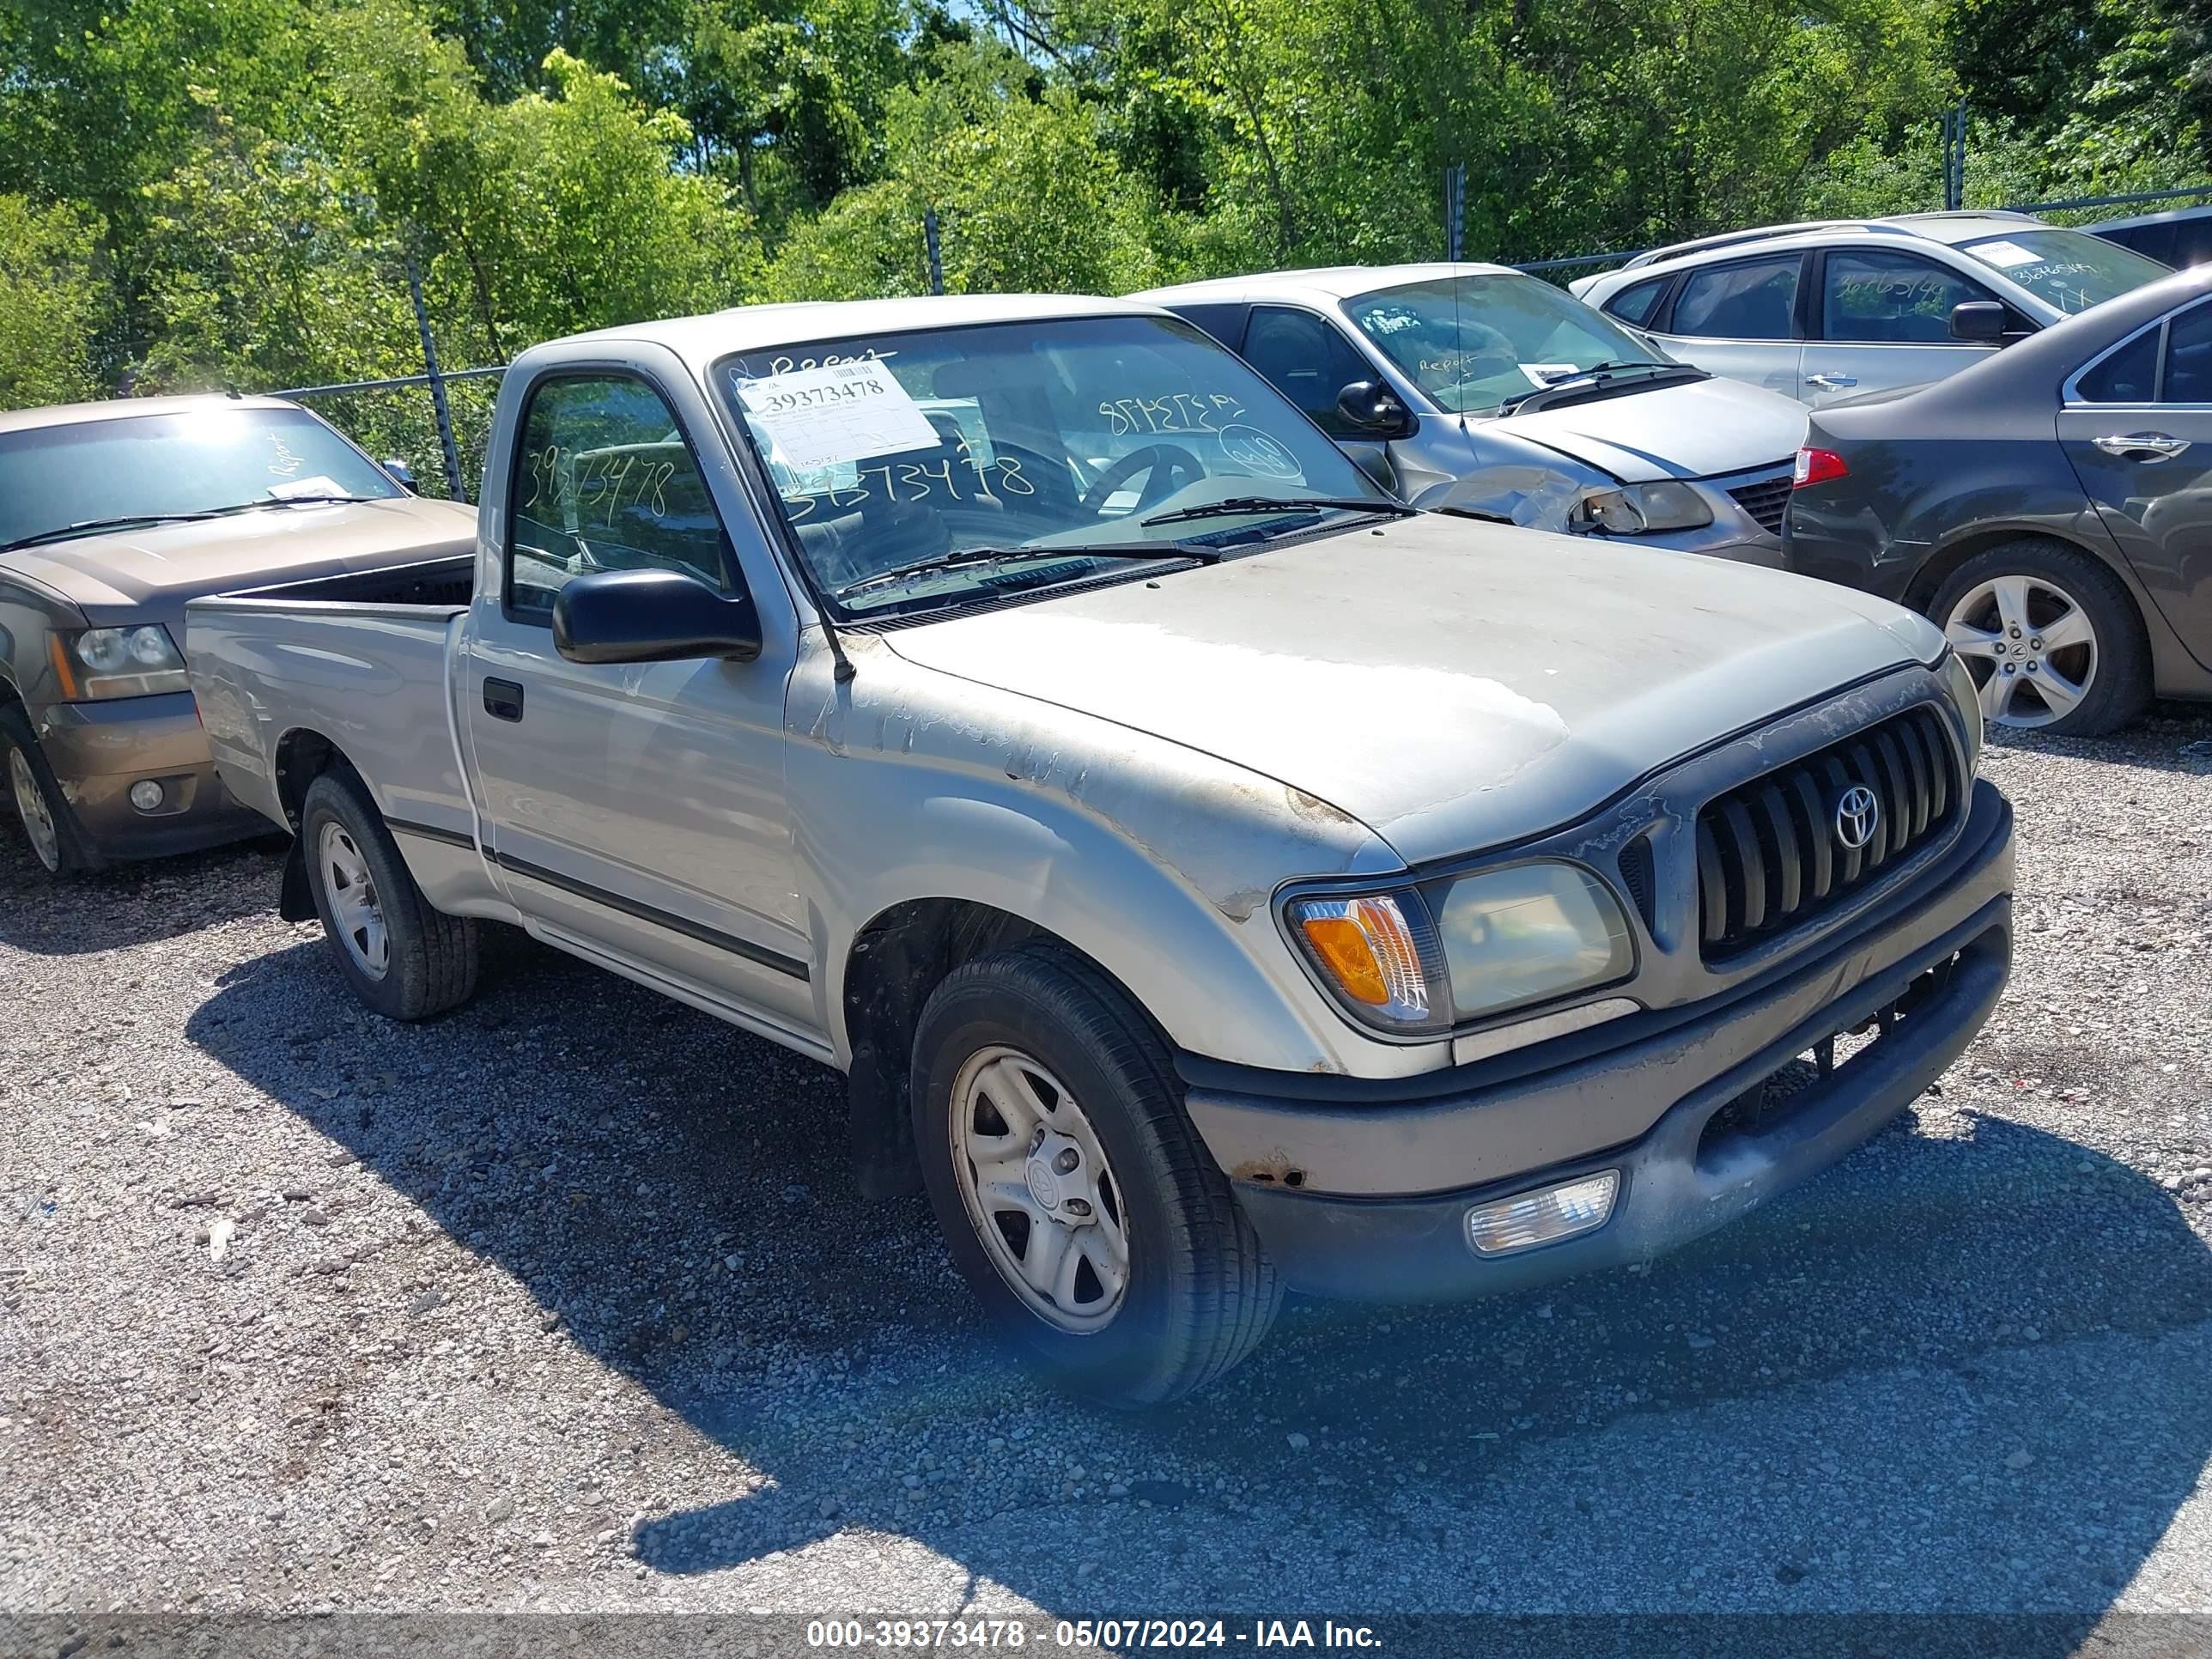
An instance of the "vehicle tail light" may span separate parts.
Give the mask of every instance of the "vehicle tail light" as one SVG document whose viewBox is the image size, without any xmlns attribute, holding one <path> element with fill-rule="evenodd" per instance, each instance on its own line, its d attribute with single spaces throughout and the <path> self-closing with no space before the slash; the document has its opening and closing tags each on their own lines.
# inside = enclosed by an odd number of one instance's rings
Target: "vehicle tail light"
<svg viewBox="0 0 2212 1659">
<path fill-rule="evenodd" d="M 1830 450 L 1808 446 L 1801 448 L 1796 456 L 1793 471 L 1793 488 L 1799 489 L 1847 477 L 1850 470 L 1843 457 Z"/>
</svg>

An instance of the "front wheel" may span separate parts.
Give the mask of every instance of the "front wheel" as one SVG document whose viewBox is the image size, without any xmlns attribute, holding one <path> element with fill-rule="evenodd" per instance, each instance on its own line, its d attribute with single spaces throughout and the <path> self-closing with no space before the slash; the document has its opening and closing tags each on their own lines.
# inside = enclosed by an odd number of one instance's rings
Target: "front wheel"
<svg viewBox="0 0 2212 1659">
<path fill-rule="evenodd" d="M 926 1005 L 915 1037 L 912 1098 L 925 1182 L 955 1260 L 994 1321 L 1064 1387 L 1109 1404 L 1133 1407 L 1176 1400 L 1204 1387 L 1236 1365 L 1264 1336 L 1281 1299 L 1273 1267 L 1183 1109 L 1171 1066 L 1158 1039 L 1116 985 L 1090 963 L 1061 948 L 1027 945 L 969 962 L 947 976 Z"/>
<path fill-rule="evenodd" d="M 95 867 L 67 800 L 39 744 L 27 715 L 21 705 L 13 703 L 0 708 L 0 784 L 3 782 L 21 828 L 37 862 L 49 876 L 64 876 Z"/>
<path fill-rule="evenodd" d="M 326 772 L 314 780 L 305 794 L 298 831 L 315 909 L 342 971 L 362 1003 L 387 1018 L 406 1021 L 424 1019 L 464 1003 L 473 992 L 478 965 L 478 926 L 473 919 L 448 916 L 433 908 L 416 884 L 382 818 L 361 783 L 344 772 Z"/>
</svg>

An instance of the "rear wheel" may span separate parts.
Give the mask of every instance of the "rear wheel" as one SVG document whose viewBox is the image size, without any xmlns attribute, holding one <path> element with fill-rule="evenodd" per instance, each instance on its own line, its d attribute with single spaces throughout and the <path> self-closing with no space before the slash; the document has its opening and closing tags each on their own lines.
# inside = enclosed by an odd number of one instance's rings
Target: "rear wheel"
<svg viewBox="0 0 2212 1659">
<path fill-rule="evenodd" d="M 311 783 L 303 803 L 299 831 L 312 896 L 335 958 L 357 996 L 373 1010 L 397 1020 L 419 1020 L 443 1012 L 465 1001 L 474 990 L 478 963 L 478 927 L 473 919 L 448 916 L 431 907 L 415 882 L 380 816 L 357 780 L 344 772 L 326 772 Z"/>
<path fill-rule="evenodd" d="M 978 959 L 952 972 L 930 998 L 917 1028 L 912 1101 L 926 1185 L 957 1263 L 994 1322 L 1063 1386 L 1113 1406 L 1143 1406 L 1177 1399 L 1206 1385 L 1237 1364 L 1264 1336 L 1281 1299 L 1273 1267 L 1183 1109 L 1171 1066 L 1156 1036 L 1118 987 L 1092 965 L 1065 949 L 1034 944 Z"/>
<path fill-rule="evenodd" d="M 1977 681 L 1984 719 L 1993 726 L 2074 736 L 2097 736 L 2117 729 L 2139 715 L 2149 696 L 2148 653 L 2139 616 L 2124 586 L 2106 568 L 2085 554 L 2040 538 L 2021 538 L 1978 554 L 1960 567 L 1939 588 L 1929 610 Z"/>
<path fill-rule="evenodd" d="M 33 858 L 50 876 L 64 876 L 94 867 L 70 808 L 40 749 L 25 710 L 18 703 L 0 707 L 0 776 Z"/>
</svg>

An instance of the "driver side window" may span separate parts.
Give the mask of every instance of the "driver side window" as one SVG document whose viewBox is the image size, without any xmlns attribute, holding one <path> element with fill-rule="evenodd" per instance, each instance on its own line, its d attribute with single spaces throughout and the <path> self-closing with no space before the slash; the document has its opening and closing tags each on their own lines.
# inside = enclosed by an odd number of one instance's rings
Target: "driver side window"
<svg viewBox="0 0 2212 1659">
<path fill-rule="evenodd" d="M 1355 381 L 1380 380 L 1378 373 L 1337 328 L 1310 313 L 1279 307 L 1258 307 L 1252 312 L 1243 354 L 1248 362 L 1332 438 L 1356 437 L 1359 432 L 1338 412 L 1337 399 L 1344 386 Z"/>
<path fill-rule="evenodd" d="M 650 385 L 630 375 L 604 374 L 550 378 L 532 390 L 515 463 L 506 577 L 506 606 L 519 619 L 549 620 L 558 591 L 577 575 L 600 569 L 660 568 L 692 575 L 719 589 L 726 587 L 728 544 L 700 469 L 672 411 Z"/>
</svg>

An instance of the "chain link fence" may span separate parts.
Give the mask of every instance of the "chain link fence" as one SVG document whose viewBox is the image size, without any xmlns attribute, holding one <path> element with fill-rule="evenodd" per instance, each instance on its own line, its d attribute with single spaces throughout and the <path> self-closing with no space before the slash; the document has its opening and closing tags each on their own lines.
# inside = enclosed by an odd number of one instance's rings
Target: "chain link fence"
<svg viewBox="0 0 2212 1659">
<path fill-rule="evenodd" d="M 416 302 L 427 372 L 421 375 L 283 389 L 272 394 L 307 403 L 379 459 L 399 461 L 410 470 L 422 494 L 473 501 L 504 365 L 448 371 L 440 366 L 427 317 L 421 310 L 418 289 Z M 2197 202 L 2212 198 L 2212 182 L 2195 186 L 2025 204 L 1991 210 L 2031 213 L 2069 223 L 2106 215 L 2106 209 Z M 1568 275 L 1626 262 L 1648 249 L 1625 249 L 1523 263 L 1514 268 L 1563 282 Z M 1448 254 L 1462 258 L 1455 220 L 1464 201 L 1464 169 L 1448 169 L 1446 182 Z M 933 209 L 923 226 L 933 291 L 942 293 L 939 226 Z"/>
</svg>

